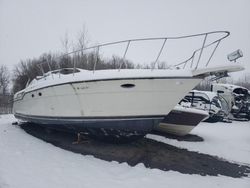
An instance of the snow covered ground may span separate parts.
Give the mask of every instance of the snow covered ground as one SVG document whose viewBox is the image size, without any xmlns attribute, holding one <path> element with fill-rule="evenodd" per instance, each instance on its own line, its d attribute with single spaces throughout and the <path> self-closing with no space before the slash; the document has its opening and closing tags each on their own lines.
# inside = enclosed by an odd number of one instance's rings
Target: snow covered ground
<svg viewBox="0 0 250 188">
<path fill-rule="evenodd" d="M 85 156 L 66 151 L 36 138 L 28 134 L 18 127 L 10 124 L 16 119 L 11 115 L 0 116 L 0 188 L 53 188 L 57 187 L 64 188 L 72 187 L 76 188 L 101 187 L 117 188 L 134 187 L 141 187 L 145 188 L 150 187 L 191 187 L 195 188 L 218 187 L 224 187 L 228 188 L 233 187 L 245 188 L 250 188 L 250 178 L 233 178 L 222 176 L 215 177 L 211 176 L 189 175 L 171 171 L 163 171 L 155 169 L 147 169 L 141 164 L 134 167 L 130 167 L 125 163 L 119 164 L 116 162 L 108 162 L 97 159 L 91 156 Z M 250 165 L 250 122 L 235 122 L 231 124 L 219 123 L 213 124 L 203 123 L 193 130 L 192 134 L 196 134 L 204 138 L 204 142 L 188 142 L 175 140 L 153 135 L 147 135 L 147 137 L 176 146 L 187 149 L 221 157 L 236 162 Z"/>
<path fill-rule="evenodd" d="M 196 151 L 198 152 L 216 156 L 221 157 L 230 161 L 250 165 L 250 122 L 238 122 L 234 121 L 233 123 L 225 123 L 221 122 L 215 123 L 207 123 L 203 122 L 193 129 L 191 133 L 199 136 L 203 138 L 205 142 L 192 142 L 178 141 L 174 139 L 167 139 L 167 138 L 155 135 L 147 135 L 147 138 L 149 138 L 162 142 L 182 148 L 185 148 L 191 151 Z"/>
</svg>

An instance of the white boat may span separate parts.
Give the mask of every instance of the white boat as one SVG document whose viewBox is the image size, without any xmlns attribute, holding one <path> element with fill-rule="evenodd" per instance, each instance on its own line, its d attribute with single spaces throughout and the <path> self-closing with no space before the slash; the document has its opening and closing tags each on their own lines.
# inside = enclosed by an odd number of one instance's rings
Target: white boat
<svg viewBox="0 0 250 188">
<path fill-rule="evenodd" d="M 36 123 L 59 126 L 64 125 L 70 127 L 76 126 L 87 128 L 91 128 L 100 127 L 110 129 L 116 129 L 140 131 L 150 131 L 154 125 L 161 121 L 181 99 L 187 92 L 201 81 L 201 77 L 193 77 L 191 72 L 176 70 L 120 70 L 120 73 L 116 70 L 101 70 L 94 73 L 90 71 L 78 69 L 75 74 L 63 74 L 66 69 L 50 72 L 38 80 L 31 82 L 29 86 L 15 95 L 14 109 L 14 113 L 17 118 Z M 166 97 L 170 99 L 166 101 Z"/>
<path fill-rule="evenodd" d="M 202 110 L 189 107 L 180 105 L 176 105 L 172 111 L 167 115 L 161 123 L 154 128 L 156 130 L 162 132 L 179 136 L 184 136 L 190 133 L 202 120 L 206 119 L 209 115 L 207 111 Z"/>
<path fill-rule="evenodd" d="M 112 130 L 135 131 L 140 132 L 143 134 L 151 130 L 163 120 L 165 115 L 168 114 L 190 89 L 196 86 L 202 79 L 204 74 L 193 75 L 192 71 L 174 70 L 143 70 L 139 69 L 125 70 L 101 70 L 94 73 L 90 71 L 78 69 L 75 73 L 68 74 L 67 72 L 72 72 L 69 68 L 50 72 L 37 80 L 33 80 L 25 89 L 15 94 L 14 99 L 14 114 L 16 118 L 60 129 L 66 127 L 71 129 L 82 130 L 100 128 Z"/>
<path fill-rule="evenodd" d="M 62 129 L 66 128 L 77 132 L 86 131 L 95 134 L 109 134 L 130 135 L 143 135 L 152 130 L 154 126 L 158 125 L 180 100 L 205 77 L 208 75 L 215 75 L 242 70 L 242 66 L 235 64 L 225 66 L 200 68 L 198 67 L 203 48 L 219 43 L 225 36 L 213 42 L 206 45 L 204 41 L 202 48 L 195 51 L 189 59 L 177 65 L 176 68 L 168 69 L 130 69 L 108 70 L 95 70 L 95 65 L 92 71 L 73 68 L 62 69 L 51 71 L 35 79 L 23 90 L 16 93 L 14 97 L 14 102 L 13 111 L 16 118 L 26 121 L 40 124 L 44 126 L 58 129 Z M 133 42 L 140 41 L 138 39 L 134 40 L 121 41 L 121 43 L 126 42 L 128 43 L 123 59 L 127 52 L 129 44 Z M 169 40 L 172 38 L 158 38 L 165 41 L 155 62 L 158 60 L 167 39 Z M 181 69 L 180 66 L 185 67 L 188 63 L 192 63 L 191 67 L 187 69 Z M 98 49 L 103 46 L 120 43 L 116 42 L 97 46 Z M 193 65 L 193 59 L 198 56 L 199 57 L 197 63 Z M 159 40 L 157 39 L 140 39 L 140 40 Z M 208 33 L 204 34 L 206 40 Z M 209 61 L 212 59 L 210 55 Z"/>
</svg>

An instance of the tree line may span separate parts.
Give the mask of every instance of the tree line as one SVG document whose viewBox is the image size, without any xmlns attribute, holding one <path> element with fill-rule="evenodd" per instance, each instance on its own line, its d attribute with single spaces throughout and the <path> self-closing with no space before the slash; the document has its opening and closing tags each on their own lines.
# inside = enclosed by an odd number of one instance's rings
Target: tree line
<svg viewBox="0 0 250 188">
<path fill-rule="evenodd" d="M 10 77 L 10 73 L 7 67 L 3 65 L 0 65 L 0 114 L 7 113 L 11 113 L 12 107 L 12 96 L 9 92 Z"/>
<path fill-rule="evenodd" d="M 114 56 L 110 59 L 102 59 L 101 56 L 94 52 L 91 52 L 87 54 L 78 53 L 71 56 L 68 55 L 60 57 L 60 55 L 51 53 L 46 53 L 40 56 L 39 58 L 29 59 L 22 61 L 14 67 L 13 76 L 13 93 L 25 88 L 26 84 L 29 80 L 33 80 L 36 76 L 40 76 L 49 71 L 64 68 L 71 68 L 75 67 L 84 69 L 89 70 L 93 70 L 95 64 L 95 70 L 104 69 L 116 69 L 120 67 L 123 68 L 134 68 L 134 64 L 128 60 L 124 60 L 118 56 Z"/>
</svg>

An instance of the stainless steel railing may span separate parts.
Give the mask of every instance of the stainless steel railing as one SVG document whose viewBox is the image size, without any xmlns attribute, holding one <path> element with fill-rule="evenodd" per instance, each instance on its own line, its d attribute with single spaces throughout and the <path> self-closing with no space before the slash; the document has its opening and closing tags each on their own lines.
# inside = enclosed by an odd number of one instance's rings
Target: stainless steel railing
<svg viewBox="0 0 250 188">
<path fill-rule="evenodd" d="M 119 41 L 97 45 L 80 49 L 69 52 L 58 57 L 59 59 L 79 52 L 86 52 L 86 54 L 88 50 L 96 50 L 97 56 L 96 60 L 94 63 L 93 69 L 93 73 L 94 73 L 96 69 L 96 65 L 98 64 L 98 57 L 100 49 L 109 46 L 120 44 L 126 44 L 126 47 L 124 52 L 123 53 L 122 60 L 123 60 L 118 69 L 119 72 L 125 62 L 126 61 L 124 61 L 131 45 L 141 41 L 162 41 L 162 44 L 158 52 L 154 61 L 153 60 L 153 65 L 151 69 L 154 70 L 162 53 L 164 48 L 165 48 L 167 42 L 171 40 L 179 40 L 187 38 L 204 37 L 200 48 L 194 50 L 190 57 L 186 59 L 186 60 L 179 63 L 172 65 L 175 67 L 185 69 L 189 63 L 189 68 L 194 69 L 200 68 L 199 67 L 200 63 L 203 52 L 205 48 L 211 47 L 214 45 L 213 49 L 206 63 L 205 62 L 205 66 L 208 66 L 215 52 L 219 45 L 222 40 L 230 35 L 231 34 L 227 31 L 215 31 L 211 32 L 197 34 L 177 37 L 166 37 L 150 38 L 146 38 L 132 39 Z M 218 35 L 218 38 L 215 39 L 209 42 L 207 42 L 207 38 L 210 36 L 215 36 Z M 76 69 L 76 63 L 74 60 L 73 64 L 74 64 L 73 68 Z M 196 62 L 195 61 L 195 57 L 198 56 L 198 58 Z"/>
</svg>

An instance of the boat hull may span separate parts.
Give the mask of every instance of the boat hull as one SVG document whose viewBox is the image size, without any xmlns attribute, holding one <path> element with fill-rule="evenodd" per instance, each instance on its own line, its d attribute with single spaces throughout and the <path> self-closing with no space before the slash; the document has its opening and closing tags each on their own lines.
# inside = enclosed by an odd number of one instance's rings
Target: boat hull
<svg viewBox="0 0 250 188">
<path fill-rule="evenodd" d="M 61 130 L 65 129 L 70 130 L 77 132 L 91 132 L 90 129 L 97 130 L 95 129 L 114 130 L 129 131 L 133 132 L 137 132 L 141 134 L 145 134 L 152 130 L 153 126 L 159 124 L 164 118 L 164 116 L 156 116 L 134 117 L 121 117 L 97 118 L 91 117 L 93 118 L 79 117 L 53 117 L 37 116 L 23 115 L 19 114 L 15 114 L 15 117 L 24 121 L 30 122 L 48 127 L 49 128 Z"/>
<path fill-rule="evenodd" d="M 155 127 L 155 130 L 179 136 L 184 136 L 191 132 L 202 120 L 208 117 L 208 113 L 204 111 L 200 110 L 187 108 L 183 107 L 178 107 L 171 111 L 158 126 Z"/>
<path fill-rule="evenodd" d="M 52 127 L 60 129 L 65 127 L 76 131 L 80 131 L 93 128 L 96 129 L 113 129 L 129 131 L 134 131 L 149 132 L 163 119 L 188 91 L 200 82 L 202 78 L 161 78 L 157 79 L 151 78 L 145 79 L 127 79 L 81 82 L 60 84 L 42 88 L 24 93 L 22 98 L 14 102 L 14 113 L 16 118 L 30 122 L 41 124 L 45 126 Z"/>
</svg>

